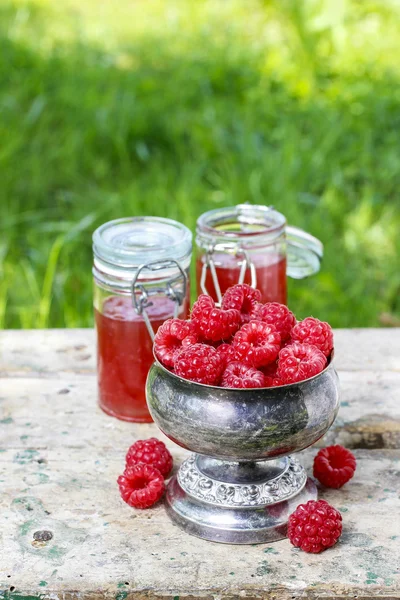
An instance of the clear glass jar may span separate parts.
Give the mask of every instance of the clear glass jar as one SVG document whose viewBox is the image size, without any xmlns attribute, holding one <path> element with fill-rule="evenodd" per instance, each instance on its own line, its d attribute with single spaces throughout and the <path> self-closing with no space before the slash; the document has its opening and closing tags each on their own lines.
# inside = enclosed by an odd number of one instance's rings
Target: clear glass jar
<svg viewBox="0 0 400 600">
<path fill-rule="evenodd" d="M 287 304 L 287 275 L 299 279 L 318 272 L 323 252 L 323 246 L 316 238 L 297 228 L 287 226 L 285 217 L 271 207 L 243 204 L 238 206 L 212 210 L 202 214 L 197 221 L 196 236 L 197 253 L 196 262 L 197 293 L 209 293 L 218 303 L 227 288 L 237 283 L 247 283 L 259 289 L 262 295 L 262 302 L 278 302 Z"/>
<path fill-rule="evenodd" d="M 152 344 L 152 335 L 166 319 L 173 317 L 187 318 L 190 306 L 189 274 L 192 246 L 192 233 L 184 225 L 169 219 L 153 217 L 134 217 L 111 221 L 98 228 L 93 235 L 94 267 L 94 304 L 97 335 L 97 353 L 99 405 L 107 413 L 120 419 L 137 422 L 152 422 L 145 399 L 145 384 L 148 371 L 153 361 Z"/>
</svg>

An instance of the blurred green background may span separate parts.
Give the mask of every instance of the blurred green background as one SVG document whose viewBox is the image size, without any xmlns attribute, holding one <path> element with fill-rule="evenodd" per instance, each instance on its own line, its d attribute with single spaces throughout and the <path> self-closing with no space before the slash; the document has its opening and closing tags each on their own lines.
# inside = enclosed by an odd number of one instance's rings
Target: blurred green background
<svg viewBox="0 0 400 600">
<path fill-rule="evenodd" d="M 208 209 L 243 202 L 271 204 L 284 213 L 290 223 L 304 228 L 324 241 L 325 259 L 319 276 L 290 283 L 290 305 L 299 318 L 311 313 L 338 326 L 397 325 L 400 321 L 400 142 L 400 2 L 359 0 L 123 0 L 1 1 L 0 13 L 0 327 L 75 327 L 92 325 L 91 234 L 95 227 L 110 219 L 130 215 L 149 214 L 172 217 L 194 228 L 197 215 Z"/>
</svg>

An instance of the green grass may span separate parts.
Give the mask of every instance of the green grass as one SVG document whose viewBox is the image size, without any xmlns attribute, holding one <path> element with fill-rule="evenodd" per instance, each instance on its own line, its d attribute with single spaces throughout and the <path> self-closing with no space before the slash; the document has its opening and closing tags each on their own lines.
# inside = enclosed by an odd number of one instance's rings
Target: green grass
<svg viewBox="0 0 400 600">
<path fill-rule="evenodd" d="M 106 2 L 69 0 L 59 2 L 2 0 L 0 14 L 0 327 L 71 327 L 92 325 L 91 234 L 94 228 L 109 219 L 130 215 L 151 214 L 179 219 L 193 229 L 198 215 L 207 209 L 242 202 L 272 204 L 286 215 L 290 223 L 304 228 L 324 241 L 325 259 L 319 276 L 290 283 L 290 305 L 299 317 L 312 313 L 338 326 L 374 326 L 384 322 L 395 323 L 400 314 L 400 151 L 399 146 L 400 108 L 400 6 L 393 2 L 334 0 L 246 0 L 159 0 Z"/>
</svg>

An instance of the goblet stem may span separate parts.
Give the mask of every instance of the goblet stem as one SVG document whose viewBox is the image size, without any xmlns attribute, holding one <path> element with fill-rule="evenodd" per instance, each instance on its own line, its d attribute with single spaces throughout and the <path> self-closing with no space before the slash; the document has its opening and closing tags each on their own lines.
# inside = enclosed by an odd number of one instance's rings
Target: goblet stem
<svg viewBox="0 0 400 600">
<path fill-rule="evenodd" d="M 205 476 L 226 483 L 249 484 L 266 482 L 275 478 L 283 474 L 288 467 L 288 458 L 273 459 L 266 461 L 233 461 L 217 459 L 212 457 L 201 455 L 196 455 L 196 465 L 200 472 Z"/>
</svg>

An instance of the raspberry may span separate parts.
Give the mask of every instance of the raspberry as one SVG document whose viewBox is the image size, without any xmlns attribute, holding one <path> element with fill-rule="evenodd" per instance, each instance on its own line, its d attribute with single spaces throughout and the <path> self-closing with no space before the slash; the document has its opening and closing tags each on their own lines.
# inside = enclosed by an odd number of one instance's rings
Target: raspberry
<svg viewBox="0 0 400 600">
<path fill-rule="evenodd" d="M 158 469 L 152 466 L 144 464 L 139 464 L 125 468 L 123 475 L 119 476 L 117 481 L 122 499 L 129 505 L 133 507 L 142 509 L 150 507 L 158 501 L 163 495 L 165 488 L 164 478 Z"/>
<path fill-rule="evenodd" d="M 126 467 L 130 467 L 136 464 L 142 463 L 153 466 L 159 470 L 161 474 L 165 477 L 170 473 L 173 465 L 173 458 L 163 442 L 153 437 L 146 440 L 138 440 L 130 447 L 126 455 Z"/>
<path fill-rule="evenodd" d="M 320 450 L 314 459 L 313 475 L 326 487 L 337 488 L 341 487 L 353 477 L 356 467 L 356 460 L 353 454 L 341 445 L 333 445 Z"/>
<path fill-rule="evenodd" d="M 280 378 L 278 377 L 277 372 L 277 361 L 273 362 L 260 368 L 264 375 L 264 387 L 275 387 L 279 386 L 284 385 Z"/>
<path fill-rule="evenodd" d="M 335 544 L 340 536 L 342 531 L 342 516 L 338 511 L 324 500 L 315 501 L 311 500 L 304 504 L 300 504 L 297 508 L 290 516 L 288 522 L 288 537 L 290 541 L 295 547 L 299 547 L 306 552 L 313 553 L 318 553 Z"/>
<path fill-rule="evenodd" d="M 325 367 L 327 360 L 324 354 L 316 347 L 306 344 L 301 344 L 296 342 L 284 348 L 279 352 L 278 365 L 278 375 L 282 380 L 284 384 L 299 382 L 314 376 L 321 372 Z"/>
<path fill-rule="evenodd" d="M 231 388 L 259 388 L 264 387 L 264 376 L 262 372 L 252 367 L 236 362 L 231 362 L 226 368 L 222 377 L 222 387 Z"/>
<path fill-rule="evenodd" d="M 279 333 L 280 333 L 282 342 L 284 342 L 290 338 L 292 327 L 297 323 L 294 314 L 283 304 L 275 302 L 270 302 L 258 307 L 256 315 L 258 320 L 274 325 Z"/>
<path fill-rule="evenodd" d="M 284 385 L 283 381 L 280 378 L 276 376 L 275 377 L 269 376 L 265 376 L 264 379 L 264 387 L 276 387 Z"/>
<path fill-rule="evenodd" d="M 197 337 L 194 333 L 192 322 L 179 319 L 168 319 L 159 327 L 154 339 L 154 349 L 157 357 L 163 365 L 171 367 L 173 366 L 178 352 L 184 347 L 197 342 Z"/>
<path fill-rule="evenodd" d="M 197 343 L 181 351 L 177 357 L 175 365 L 175 373 L 179 376 L 192 381 L 208 385 L 218 385 L 224 368 L 224 359 L 222 355 L 218 353 L 216 349 L 205 344 Z"/>
<path fill-rule="evenodd" d="M 205 340 L 217 341 L 224 340 L 229 340 L 234 333 L 239 329 L 241 322 L 240 312 L 235 309 L 222 310 L 216 307 L 214 301 L 210 296 L 202 294 L 193 305 L 191 316 L 193 325 L 196 333 Z"/>
<path fill-rule="evenodd" d="M 275 360 L 267 365 L 260 367 L 260 369 L 264 374 L 265 376 L 276 377 L 277 375 L 278 362 Z"/>
<path fill-rule="evenodd" d="M 271 363 L 277 358 L 280 348 L 280 335 L 276 330 L 274 326 L 258 321 L 251 321 L 247 324 L 243 325 L 241 329 L 236 333 L 233 340 L 233 344 L 235 352 L 235 357 L 237 361 L 250 366 L 257 367 Z"/>
<path fill-rule="evenodd" d="M 319 321 L 318 319 L 312 317 L 308 317 L 305 319 L 297 323 L 293 328 L 291 334 L 293 340 L 302 343 L 313 345 L 323 352 L 328 357 L 333 347 L 333 331 L 328 323 Z"/>
<path fill-rule="evenodd" d="M 223 310 L 230 309 L 235 309 L 239 311 L 241 315 L 241 323 L 248 323 L 251 319 L 251 315 L 261 298 L 261 292 L 246 284 L 237 284 L 227 289 L 223 297 L 221 306 Z"/>
<path fill-rule="evenodd" d="M 225 343 L 219 345 L 216 349 L 218 353 L 222 356 L 224 360 L 224 364 L 227 365 L 235 360 L 234 357 L 234 348 L 231 344 Z"/>
</svg>

